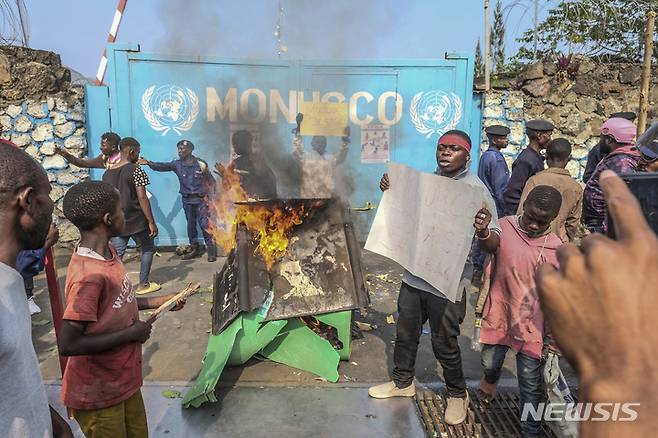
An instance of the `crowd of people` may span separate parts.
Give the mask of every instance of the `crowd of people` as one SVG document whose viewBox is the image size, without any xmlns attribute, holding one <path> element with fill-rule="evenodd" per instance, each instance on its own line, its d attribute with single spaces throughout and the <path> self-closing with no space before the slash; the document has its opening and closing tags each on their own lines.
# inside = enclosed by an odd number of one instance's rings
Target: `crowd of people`
<svg viewBox="0 0 658 438">
<path fill-rule="evenodd" d="M 195 259 L 203 254 L 198 229 L 202 234 L 208 262 L 217 261 L 217 248 L 210 233 L 211 209 L 216 183 L 207 162 L 193 155 L 194 144 L 187 139 L 177 143 L 178 158 L 169 162 L 155 162 L 141 156 L 141 145 L 136 139 L 107 132 L 100 137 L 100 156 L 80 159 L 60 147 L 54 151 L 77 167 L 105 169 L 101 181 L 85 181 L 70 187 L 63 199 L 63 214 L 81 233 L 67 270 L 66 281 L 66 302 L 58 344 L 59 354 L 68 358 L 62 381 L 62 401 L 86 437 L 144 437 L 148 435 L 146 414 L 141 394 L 142 379 L 141 346 L 150 336 L 151 322 L 139 320 L 139 310 L 154 309 L 173 298 L 175 294 L 141 297 L 162 289 L 150 276 L 158 230 L 151 207 L 148 175 L 141 166 L 160 172 L 173 172 L 178 178 L 190 245 L 181 252 L 182 260 Z M 0 314 L 0 371 L 10 384 L 7 390 L 11 396 L 0 403 L 0 436 L 23 437 L 72 436 L 68 424 L 48 404 L 31 338 L 30 315 L 41 311 L 33 299 L 33 277 L 44 269 L 45 252 L 59 239 L 52 219 L 54 205 L 49 196 L 51 188 L 45 169 L 19 148 L 4 139 L 0 144 L 0 224 L 10 234 L 0 246 L 0 302 L 5 313 Z M 242 129 L 232 135 L 233 160 L 227 165 L 215 164 L 215 172 L 223 179 L 227 169 L 239 177 L 240 185 L 249 199 L 265 200 L 277 198 L 277 186 L 274 172 L 254 149 L 252 133 Z M 296 134 L 292 155 L 309 181 L 319 174 L 324 174 L 321 184 L 301 184 L 302 195 L 331 197 L 335 189 L 330 174 L 334 167 L 345 159 L 349 137 L 344 136 L 338 158 L 326 153 L 327 138 L 319 136 L 313 137 L 311 153 L 305 153 L 301 137 Z M 131 238 L 140 249 L 139 284 L 134 287 L 122 262 Z M 180 300 L 172 310 L 181 310 L 186 301 Z"/>
<path fill-rule="evenodd" d="M 615 173 L 657 170 L 658 144 L 634 146 L 635 126 L 627 115 L 614 115 L 601 128 L 598 162 L 583 189 L 565 170 L 571 156 L 571 144 L 566 139 L 551 139 L 554 126 L 548 121 L 527 121 L 528 145 L 513 162 L 511 175 L 501 151 L 507 144 L 508 128 L 499 125 L 486 128 L 490 148 L 482 156 L 478 175 L 469 170 L 472 144 L 467 133 L 454 129 L 441 136 L 436 149 L 437 175 L 481 188 L 481 208 L 473 219 L 474 239 L 473 265 L 489 279 L 480 312 L 483 376 L 478 389 L 482 400 L 493 400 L 506 354 L 511 350 L 516 356 L 521 402 L 536 406 L 543 398 L 541 375 L 542 357 L 547 348 L 564 353 L 579 373 L 581 393 L 586 400 L 641 400 L 643 418 L 635 425 L 587 425 L 582 428 L 592 436 L 608 436 L 609 431 L 625 427 L 652 429 L 656 395 L 644 385 L 658 383 L 652 360 L 658 340 L 650 328 L 650 314 L 656 303 L 648 282 L 657 274 L 658 241 L 644 219 L 638 203 Z M 62 381 L 62 401 L 87 437 L 148 436 L 147 418 L 142 397 L 141 345 L 150 337 L 151 323 L 139 320 L 139 310 L 156 308 L 175 295 L 145 296 L 162 288 L 149 278 L 158 230 L 150 207 L 149 178 L 141 166 L 160 172 L 174 172 L 179 180 L 190 245 L 181 258 L 188 260 L 201 256 L 200 227 L 210 263 L 217 259 L 217 249 L 208 230 L 215 181 L 206 162 L 193 155 L 194 145 L 186 139 L 177 144 L 178 158 L 170 162 L 154 162 L 140 156 L 141 148 L 137 139 L 106 132 L 101 138 L 101 156 L 89 159 L 76 158 L 64 150 L 55 151 L 79 167 L 105 168 L 102 181 L 84 181 L 68 189 L 63 201 L 63 214 L 81 233 L 68 267 L 66 281 L 66 303 L 58 346 L 60 354 L 69 358 Z M 10 142 L 0 141 L 0 226 L 6 234 L 0 245 L 0 369 L 6 393 L 0 403 L 0 435 L 11 437 L 72 437 L 68 423 L 49 406 L 31 339 L 30 314 L 38 311 L 29 300 L 33 278 L 41 269 L 45 250 L 57 241 L 48 175 L 34 159 Z M 445 422 L 456 426 L 466 419 L 469 401 L 458 338 L 467 310 L 467 289 L 455 303 L 423 279 L 405 270 L 400 290 L 391 382 L 369 388 L 369 395 L 376 398 L 415 396 L 415 361 L 423 324 L 429 320 L 433 352 L 442 367 L 448 394 Z M 275 175 L 253 149 L 251 133 L 239 130 L 232 137 L 234 159 L 226 166 L 217 163 L 214 171 L 223 178 L 228 170 L 238 174 L 245 193 L 257 199 L 276 199 L 277 189 Z M 329 172 L 346 158 L 349 137 L 344 137 L 337 156 L 326 155 L 326 138 L 313 138 L 313 151 L 305 154 L 300 137 L 295 137 L 293 154 L 299 163 L 315 162 L 312 168 Z M 134 288 L 122 261 L 131 238 L 139 245 L 141 260 L 138 286 Z M 537 421 L 522 422 L 523 437 L 539 436 L 541 426 Z M 599 233 L 607 228 L 606 211 L 614 218 L 616 242 Z M 462 272 L 463 286 L 471 281 L 475 271 L 469 261 Z M 328 188 L 308 185 L 304 188 L 314 196 Z M 389 190 L 391 182 L 386 174 L 380 181 L 381 191 Z M 180 310 L 186 303 L 181 299 L 172 310 Z"/>
<path fill-rule="evenodd" d="M 535 274 L 558 269 L 566 276 L 563 244 L 582 240 L 585 248 L 591 248 L 591 241 L 600 242 L 607 227 L 607 212 L 610 206 L 606 199 L 604 179 L 612 174 L 655 171 L 658 166 L 658 143 L 635 145 L 634 113 L 616 113 L 601 126 L 600 141 L 586 166 L 590 171 L 584 190 L 566 169 L 571 158 L 572 144 L 564 138 L 552 139 L 554 124 L 544 120 L 532 120 L 525 123 L 529 143 L 513 161 L 511 174 L 502 151 L 508 144 L 509 128 L 501 125 L 489 126 L 485 130 L 490 148 L 482 154 L 477 175 L 470 171 L 471 140 L 465 132 L 457 130 L 446 132 L 438 141 L 436 156 L 438 175 L 483 188 L 481 202 L 484 207 L 474 217 L 475 236 L 469 260 L 461 277 L 471 280 L 475 274 L 477 284 L 481 284 L 476 315 L 476 325 L 480 326 L 481 360 L 483 375 L 478 388 L 479 398 L 487 403 L 494 398 L 506 354 L 511 350 L 516 356 L 518 384 L 522 406 L 530 403 L 536 411 L 546 394 L 542 384 L 542 360 L 548 352 L 559 352 L 558 344 L 568 335 L 564 330 L 556 330 L 557 345 L 551 329 L 554 322 L 563 320 L 562 314 L 546 319 Z M 411 397 L 415 395 L 414 372 L 416 356 L 423 325 L 429 321 L 433 351 L 442 368 L 448 396 L 443 420 L 452 426 L 462 423 L 467 417 L 469 398 L 463 373 L 458 338 L 466 310 L 466 288 L 462 291 L 460 300 L 452 302 L 439 290 L 405 270 L 398 298 L 398 316 L 393 360 L 392 381 L 369 388 L 369 395 L 374 398 Z M 520 424 L 523 438 L 541 436 L 541 422 L 528 419 Z M 383 192 L 391 187 L 386 173 L 379 182 Z M 624 220 L 622 208 L 610 213 L 616 220 Z M 571 255 L 579 251 L 574 245 L 568 247 Z M 620 192 L 619 182 L 608 183 Z M 563 300 L 569 301 L 568 291 L 564 290 Z"/>
</svg>

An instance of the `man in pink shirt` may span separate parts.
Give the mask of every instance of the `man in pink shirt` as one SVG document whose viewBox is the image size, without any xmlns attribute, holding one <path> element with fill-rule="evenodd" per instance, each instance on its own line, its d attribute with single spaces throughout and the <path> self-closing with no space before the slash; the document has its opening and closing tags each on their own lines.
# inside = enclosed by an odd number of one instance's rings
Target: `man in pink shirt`
<svg viewBox="0 0 658 438">
<path fill-rule="evenodd" d="M 563 242 L 552 232 L 550 226 L 560 210 L 562 199 L 558 190 L 550 186 L 540 185 L 531 190 L 523 205 L 523 214 L 519 216 L 508 216 L 500 219 L 501 234 L 479 242 L 481 249 L 494 254 L 494 262 L 488 267 L 492 269 L 490 291 L 483 310 L 480 340 L 483 344 L 481 359 L 484 370 L 484 376 L 480 384 L 480 390 L 486 398 L 493 397 L 507 351 L 511 348 L 516 354 L 518 379 L 521 404 L 532 403 L 536 409 L 543 398 L 541 367 L 542 348 L 545 334 L 544 320 L 535 286 L 535 274 L 539 266 L 546 263 L 557 266 L 556 250 Z M 524 421 L 520 424 L 523 438 L 541 436 L 540 422 Z M 485 229 L 490 218 L 490 214 L 475 223 L 476 230 Z"/>
</svg>

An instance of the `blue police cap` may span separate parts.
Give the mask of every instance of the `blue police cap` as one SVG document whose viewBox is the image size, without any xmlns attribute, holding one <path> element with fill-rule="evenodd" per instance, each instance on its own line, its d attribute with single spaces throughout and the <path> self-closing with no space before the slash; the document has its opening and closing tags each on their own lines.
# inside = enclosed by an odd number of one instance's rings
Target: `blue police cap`
<svg viewBox="0 0 658 438">
<path fill-rule="evenodd" d="M 510 129 L 507 127 L 503 125 L 493 125 L 485 128 L 485 132 L 490 135 L 501 136 L 506 136 L 510 133 Z"/>
<path fill-rule="evenodd" d="M 556 128 L 554 126 L 551 122 L 544 120 L 532 120 L 527 122 L 526 123 L 526 128 L 535 131 L 543 132 L 548 131 L 552 131 Z"/>
<path fill-rule="evenodd" d="M 189 148 L 194 149 L 194 145 L 191 141 L 187 140 L 182 140 L 177 143 L 177 146 L 184 146 Z"/>
</svg>

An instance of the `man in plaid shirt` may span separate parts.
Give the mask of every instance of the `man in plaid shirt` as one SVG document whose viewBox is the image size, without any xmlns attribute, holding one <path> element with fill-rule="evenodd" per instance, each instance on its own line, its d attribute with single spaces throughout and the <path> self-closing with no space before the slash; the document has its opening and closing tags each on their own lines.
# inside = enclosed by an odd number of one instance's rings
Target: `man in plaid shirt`
<svg viewBox="0 0 658 438">
<path fill-rule="evenodd" d="M 584 189 L 583 204 L 583 223 L 590 232 L 603 232 L 607 205 L 599 183 L 601 173 L 605 170 L 611 170 L 618 174 L 635 172 L 640 160 L 640 154 L 637 148 L 633 145 L 637 128 L 631 121 L 621 118 L 611 118 L 602 125 L 600 146 L 603 153 L 608 155 L 599 163 Z"/>
</svg>

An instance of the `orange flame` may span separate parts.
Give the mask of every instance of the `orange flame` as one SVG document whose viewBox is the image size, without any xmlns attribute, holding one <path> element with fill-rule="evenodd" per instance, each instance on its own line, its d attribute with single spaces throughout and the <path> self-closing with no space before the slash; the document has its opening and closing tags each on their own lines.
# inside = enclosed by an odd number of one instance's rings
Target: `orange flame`
<svg viewBox="0 0 658 438">
<path fill-rule="evenodd" d="M 236 229 L 238 224 L 243 223 L 251 234 L 258 242 L 256 250 L 263 258 L 268 268 L 271 268 L 275 261 L 286 253 L 288 247 L 290 230 L 295 226 L 301 224 L 305 215 L 304 206 L 293 208 L 275 204 L 239 204 L 249 200 L 248 196 L 240 184 L 240 176 L 233 170 L 232 166 L 227 166 L 224 170 L 221 186 L 222 190 L 213 201 L 216 215 L 216 223 L 212 223 L 209 231 L 216 243 L 227 253 L 236 246 Z"/>
</svg>

